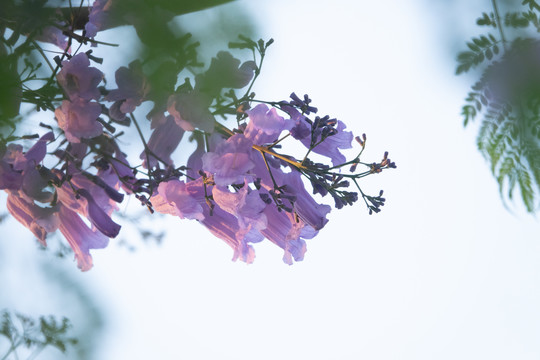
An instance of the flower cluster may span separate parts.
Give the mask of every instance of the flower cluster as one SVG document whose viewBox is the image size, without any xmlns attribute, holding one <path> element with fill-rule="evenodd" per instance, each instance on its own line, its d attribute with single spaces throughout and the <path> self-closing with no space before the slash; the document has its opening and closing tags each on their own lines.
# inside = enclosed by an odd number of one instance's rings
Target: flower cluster
<svg viewBox="0 0 540 360">
<path fill-rule="evenodd" d="M 385 153 L 381 162 L 363 163 L 360 158 L 366 143 L 365 135 L 356 138 L 359 152 L 348 161 L 342 151 L 353 147 L 353 136 L 342 121 L 326 116 L 314 116 L 318 112 L 307 95 L 302 100 L 293 92 L 289 100 L 276 102 L 259 100 L 251 90 L 259 74 L 267 48 L 272 42 L 254 41 L 240 36 L 241 43 L 232 43 L 231 47 L 252 49 L 254 60 L 242 62 L 227 52 L 219 52 L 207 69 L 175 88 L 174 82 L 159 83 L 156 78 L 176 78 L 189 63 L 165 64 L 156 70 L 138 60 L 118 69 L 115 75 L 117 88 L 109 89 L 102 85 L 104 74 L 93 65 L 101 63 L 87 51 L 64 52 L 50 78 L 58 84 L 64 99 L 52 103 L 56 122 L 53 126 L 43 125 L 48 130 L 25 152 L 13 136 L 0 139 L 0 188 L 8 193 L 7 205 L 9 212 L 46 246 L 46 235 L 59 229 L 73 249 L 80 269 L 84 271 L 92 267 L 91 249 L 103 248 L 120 232 L 120 226 L 111 217 L 126 195 L 133 195 L 152 212 L 157 212 L 197 221 L 233 248 L 233 259 L 251 263 L 255 256 L 253 244 L 267 239 L 284 250 L 283 260 L 288 264 L 302 260 L 306 251 L 305 240 L 313 238 L 327 223 L 331 206 L 319 202 L 329 193 L 337 209 L 363 198 L 370 213 L 379 211 L 385 200 L 381 193 L 377 196 L 365 195 L 359 185 L 359 178 L 396 166 Z M 70 45 L 74 40 L 96 44 L 101 24 L 107 23 L 107 10 L 111 1 L 96 0 L 81 36 L 64 31 Z M 118 139 L 124 133 L 116 130 L 118 126 L 134 126 L 139 134 L 142 147 L 138 163 L 122 152 Z M 188 136 L 197 146 L 184 165 L 175 164 L 175 153 L 183 138 Z M 147 115 L 152 131 L 147 140 L 136 118 L 140 105 L 148 101 L 154 102 L 154 107 Z M 299 156 L 293 156 L 282 150 L 287 143 L 299 142 L 307 150 Z M 231 117 L 237 120 L 234 127 L 226 126 L 223 120 Z M 357 171 L 358 165 L 364 166 L 364 171 Z M 305 189 L 311 183 L 312 191 Z"/>
</svg>

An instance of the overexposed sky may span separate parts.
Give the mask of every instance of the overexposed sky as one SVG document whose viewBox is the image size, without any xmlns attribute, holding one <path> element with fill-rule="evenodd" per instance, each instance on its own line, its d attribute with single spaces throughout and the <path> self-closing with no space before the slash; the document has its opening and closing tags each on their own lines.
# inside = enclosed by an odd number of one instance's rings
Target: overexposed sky
<svg viewBox="0 0 540 360">
<path fill-rule="evenodd" d="M 399 168 L 365 179 L 365 189 L 374 193 L 383 188 L 388 202 L 381 213 L 369 216 L 363 204 L 330 213 L 330 223 L 309 243 L 305 260 L 290 267 L 281 261 L 282 250 L 265 242 L 255 245 L 257 257 L 253 265 L 231 262 L 232 250 L 195 222 L 170 218 L 166 222 L 156 221 L 156 227 L 166 226 L 169 233 L 162 246 L 142 246 L 133 254 L 111 243 L 108 249 L 93 252 L 94 270 L 79 274 L 74 262 L 67 267 L 75 280 L 85 284 L 104 309 L 107 325 L 97 359 L 187 359 L 192 360 L 389 359 L 538 359 L 540 355 L 540 242 L 536 217 L 525 214 L 518 203 L 510 213 L 501 203 L 496 183 L 475 146 L 475 128 L 463 129 L 460 108 L 472 79 L 455 77 L 450 38 L 446 35 L 463 31 L 461 24 L 443 20 L 456 7 L 445 2 L 409 1 L 321 1 L 239 1 L 229 6 L 245 9 L 259 27 L 259 37 L 275 39 L 254 89 L 260 99 L 285 100 L 291 92 L 308 93 L 322 115 L 328 114 L 343 120 L 355 134 L 368 134 L 365 160 L 378 160 L 386 149 Z M 8 239 L 2 239 L 2 250 L 24 255 L 0 259 L 13 265 L 9 277 L 9 301 L 24 309 L 36 309 L 30 298 L 38 291 L 23 285 L 27 276 L 39 280 L 21 265 L 32 245 L 9 246 Z M 478 3 L 474 9 L 451 18 L 474 25 Z M 13 221 L 3 227 L 21 234 L 26 242 L 34 241 Z M 192 14 L 186 21 L 205 22 L 209 14 Z M 42 312 L 60 311 L 52 307 Z M 489 11 L 489 1 L 482 8 Z"/>
</svg>

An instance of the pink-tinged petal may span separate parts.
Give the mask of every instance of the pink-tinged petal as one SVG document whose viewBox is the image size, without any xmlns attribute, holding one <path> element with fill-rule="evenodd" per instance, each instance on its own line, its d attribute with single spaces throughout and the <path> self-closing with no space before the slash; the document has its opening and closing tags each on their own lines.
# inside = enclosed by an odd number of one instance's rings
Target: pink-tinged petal
<svg viewBox="0 0 540 360">
<path fill-rule="evenodd" d="M 248 171 L 252 169 L 254 165 L 250 158 L 252 143 L 242 134 L 236 134 L 218 145 L 214 152 L 210 152 L 203 155 L 202 159 L 203 163 L 203 170 L 207 171 L 214 174 L 214 179 L 216 184 L 222 186 L 230 185 L 236 183 L 243 183 Z"/>
<path fill-rule="evenodd" d="M 113 238 L 117 236 L 120 230 L 121 226 L 114 222 L 110 217 L 96 202 L 92 196 L 87 190 L 83 189 L 79 189 L 80 195 L 84 197 L 87 201 L 88 205 L 88 217 L 92 224 L 102 233 L 108 237 Z"/>
<path fill-rule="evenodd" d="M 86 54 L 86 53 L 81 52 L 71 58 L 70 60 L 62 62 L 62 69 L 57 75 L 58 82 L 63 88 L 70 100 L 74 101 L 80 98 L 88 101 L 93 99 L 98 100 L 101 96 L 101 95 L 97 87 L 103 78 L 103 73 L 94 67 L 90 67 L 90 62 Z"/>
<path fill-rule="evenodd" d="M 212 234 L 226 242 L 234 251 L 233 260 L 239 259 L 247 263 L 251 263 L 255 257 L 253 249 L 249 244 L 261 241 L 263 238 L 259 232 L 248 228 L 241 228 L 238 224 L 238 219 L 233 215 L 226 212 L 217 205 L 215 205 L 210 213 L 210 208 L 206 202 L 205 189 L 202 178 L 199 179 L 186 183 L 186 189 L 189 194 L 201 204 L 203 211 L 204 219 L 200 221 Z M 213 186 L 207 185 L 206 190 L 206 194 L 211 195 Z"/>
<path fill-rule="evenodd" d="M 292 214 L 282 211 L 278 211 L 276 207 L 268 206 L 264 212 L 268 219 L 268 226 L 264 229 L 260 231 L 266 238 L 284 250 L 283 261 L 291 266 L 294 258 L 295 261 L 299 261 L 303 260 L 306 250 L 306 246 L 305 242 L 302 238 L 302 228 L 306 226 L 301 220 L 295 218 L 294 214 Z"/>
<path fill-rule="evenodd" d="M 230 192 L 226 187 L 215 186 L 212 190 L 213 199 L 218 206 L 225 211 L 237 217 L 240 228 L 249 230 L 252 229 L 260 230 L 266 228 L 267 224 L 267 220 L 263 212 L 267 205 L 261 200 L 258 191 L 249 189 L 247 181 L 244 186 L 236 192 Z"/>
<path fill-rule="evenodd" d="M 96 249 L 105 248 L 108 244 L 109 238 L 100 232 L 89 228 L 80 217 L 78 214 L 63 206 L 59 210 L 60 220 L 59 229 L 70 245 L 74 252 L 78 263 L 78 267 L 83 271 L 88 271 L 93 267 L 92 258 L 89 251 L 91 249 Z"/>
<path fill-rule="evenodd" d="M 197 199 L 193 198 L 187 190 L 185 183 L 176 179 L 175 179 L 160 183 L 157 193 L 151 197 L 151 202 L 155 211 L 162 213 L 169 214 L 183 218 L 200 220 L 204 220 L 203 208 Z"/>
<path fill-rule="evenodd" d="M 172 116 L 168 116 L 165 123 L 159 125 L 154 129 L 148 142 L 148 147 L 160 160 L 164 161 L 169 165 L 174 165 L 171 156 L 172 152 L 177 148 L 184 134 L 184 130 L 179 127 Z M 143 160 L 143 167 L 148 168 L 153 168 L 157 166 L 158 160 L 151 154 L 147 154 L 144 150 L 139 157 Z"/>
<path fill-rule="evenodd" d="M 260 145 L 275 142 L 283 130 L 289 130 L 294 123 L 291 121 L 285 121 L 283 117 L 279 116 L 275 108 L 270 109 L 264 104 L 260 104 L 246 112 L 250 120 L 244 133 L 246 137 L 256 144 Z"/>
<path fill-rule="evenodd" d="M 188 93 L 182 93 L 169 96 L 167 107 L 168 112 L 172 115 L 179 126 L 186 131 L 192 131 L 197 128 L 210 133 L 214 130 L 215 119 L 209 109 L 211 102 L 211 98 L 202 93 L 196 92 L 192 92 Z"/>
<path fill-rule="evenodd" d="M 249 264 L 253 262 L 255 256 L 254 251 L 245 238 L 247 234 L 239 228 L 237 218 L 216 206 L 211 216 L 206 216 L 201 222 L 213 235 L 223 240 L 234 250 L 233 261 L 239 259 Z M 240 238 L 239 233 L 243 235 Z"/>
<path fill-rule="evenodd" d="M 47 233 L 55 231 L 58 226 L 58 216 L 56 208 L 45 208 L 26 201 L 15 194 L 8 194 L 7 205 L 8 210 L 13 217 L 31 231 L 36 237 L 42 245 L 46 246 L 46 237 Z"/>
<path fill-rule="evenodd" d="M 73 102 L 64 100 L 61 106 L 55 110 L 55 115 L 58 120 L 59 127 L 63 130 L 68 141 L 74 143 L 79 143 L 81 138 L 92 138 L 101 135 L 103 131 L 103 126 L 97 120 L 97 119 L 101 113 L 101 106 L 97 103 L 80 100 Z"/>
</svg>

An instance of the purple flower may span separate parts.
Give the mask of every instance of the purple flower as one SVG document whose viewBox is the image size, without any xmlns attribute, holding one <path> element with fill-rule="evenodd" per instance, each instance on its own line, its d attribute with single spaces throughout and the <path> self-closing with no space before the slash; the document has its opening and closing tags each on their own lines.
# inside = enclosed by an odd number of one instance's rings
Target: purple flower
<svg viewBox="0 0 540 360">
<path fill-rule="evenodd" d="M 272 164 L 272 162 L 268 161 L 273 178 L 281 189 L 278 193 L 284 201 L 284 205 L 291 208 L 305 223 L 317 230 L 321 229 L 328 221 L 325 216 L 331 211 L 331 207 L 327 205 L 317 203 L 306 189 L 300 174 L 297 170 L 292 169 L 286 174 L 278 164 Z M 252 171 L 260 181 L 261 186 L 268 191 L 277 191 L 274 188 L 274 183 L 264 162 L 261 155 L 257 154 L 251 157 L 255 165 Z"/>
<path fill-rule="evenodd" d="M 343 122 L 338 120 L 336 128 L 331 130 L 336 133 L 327 137 L 319 144 L 312 149 L 312 152 L 325 156 L 331 159 L 334 166 L 340 165 L 346 161 L 346 157 L 340 152 L 340 149 L 348 149 L 352 147 L 353 136 L 352 132 L 344 131 L 346 126 Z M 319 142 L 322 131 L 321 129 L 312 129 L 313 124 L 310 119 L 309 123 L 307 118 L 301 114 L 295 109 L 291 107 L 284 107 L 284 109 L 295 123 L 291 130 L 291 134 L 295 139 L 300 140 L 305 147 L 310 148 L 312 139 L 312 131 L 315 131 L 317 142 Z"/>
<path fill-rule="evenodd" d="M 13 169 L 21 172 L 21 180 L 19 189 L 23 191 L 19 194 L 29 202 L 36 200 L 43 202 L 50 202 L 53 197 L 53 192 L 43 190 L 48 186 L 51 179 L 47 173 L 42 174 L 37 167 L 44 158 L 46 154 L 46 150 L 47 142 L 53 140 L 54 136 L 52 132 L 49 132 L 44 135 L 23 155 L 22 148 L 14 146 L 8 147 L 9 151 L 4 158 L 11 162 Z"/>
<path fill-rule="evenodd" d="M 77 213 L 61 205 L 59 213 L 60 219 L 59 229 L 70 245 L 74 252 L 78 263 L 78 267 L 83 271 L 89 271 L 92 267 L 92 258 L 89 251 L 91 249 L 96 249 L 105 248 L 108 244 L 109 238 L 99 231 L 90 229 L 84 222 Z"/>
<path fill-rule="evenodd" d="M 224 186 L 239 183 L 243 183 L 248 171 L 254 167 L 254 165 L 250 158 L 251 149 L 252 145 L 251 141 L 242 134 L 235 134 L 225 141 L 220 143 L 216 148 L 214 152 L 209 152 L 203 155 L 202 159 L 203 163 L 203 170 L 207 171 L 213 174 L 216 185 Z"/>
<path fill-rule="evenodd" d="M 92 6 L 91 10 L 89 14 L 89 21 L 85 26 L 86 36 L 91 38 L 95 37 L 98 31 L 106 28 L 108 17 L 108 11 L 113 1 L 111 0 L 95 0 Z"/>
<path fill-rule="evenodd" d="M 289 130 L 292 125 L 292 121 L 285 121 L 282 117 L 278 115 L 275 108 L 268 109 L 268 107 L 264 104 L 260 104 L 246 112 L 250 120 L 244 133 L 246 137 L 252 141 L 255 144 L 261 145 L 275 142 L 283 130 Z"/>
<path fill-rule="evenodd" d="M 55 26 L 48 26 L 43 29 L 43 31 L 40 35 L 36 37 L 36 40 L 53 44 L 63 50 L 67 48 L 68 44 L 67 37 L 59 27 Z"/>
<path fill-rule="evenodd" d="M 285 174 L 282 178 L 283 183 L 285 186 L 284 193 L 295 197 L 293 204 L 293 209 L 304 222 L 316 230 L 322 229 L 328 221 L 325 216 L 331 211 L 331 207 L 329 205 L 319 204 L 314 200 L 310 193 L 306 191 L 305 186 L 302 180 L 299 172 L 293 169 L 291 172 Z"/>
<path fill-rule="evenodd" d="M 248 230 L 241 228 L 238 224 L 238 219 L 233 215 L 225 211 L 215 204 L 211 210 L 207 202 L 206 194 L 211 194 L 213 191 L 212 186 L 206 184 L 206 191 L 203 182 L 203 178 L 186 183 L 186 189 L 191 196 L 201 204 L 203 211 L 204 219 L 200 221 L 212 234 L 226 242 L 234 250 L 233 261 L 240 260 L 248 263 L 252 263 L 255 257 L 255 253 L 250 243 L 255 243 L 263 240 L 263 236 L 256 230 Z"/>
<path fill-rule="evenodd" d="M 37 164 L 43 160 L 46 154 L 46 150 L 47 142 L 54 141 L 54 135 L 52 131 L 42 136 L 25 154 L 24 157 L 29 161 L 33 161 Z"/>
<path fill-rule="evenodd" d="M 235 192 L 230 192 L 226 187 L 214 186 L 212 191 L 213 199 L 218 206 L 225 211 L 237 217 L 239 227 L 246 230 L 246 233 L 252 229 L 259 230 L 266 228 L 267 224 L 267 220 L 263 212 L 267 205 L 262 201 L 258 191 L 249 189 L 249 185 L 246 181 L 244 186 Z"/>
<path fill-rule="evenodd" d="M 19 196 L 15 192 L 11 192 L 8 196 L 7 203 L 7 208 L 11 215 L 33 233 L 43 246 L 46 246 L 46 237 L 47 233 L 55 231 L 59 223 L 58 213 L 57 215 L 58 207 L 41 207 L 35 204 L 33 201 L 29 202 Z"/>
<path fill-rule="evenodd" d="M 290 265 L 294 262 L 291 260 L 299 261 L 303 260 L 304 255 L 306 251 L 306 245 L 303 238 L 310 239 L 318 233 L 310 227 L 305 225 L 302 220 L 295 218 L 294 214 L 289 213 L 282 211 L 278 211 L 276 207 L 268 206 L 264 212 L 268 220 L 268 225 L 265 229 L 261 230 L 261 234 L 265 236 L 269 240 L 284 250 L 283 261 Z"/>
<path fill-rule="evenodd" d="M 184 130 L 178 126 L 173 117 L 169 115 L 166 119 L 165 123 L 159 125 L 154 129 L 148 142 L 148 149 L 161 160 L 165 162 L 169 165 L 173 165 L 173 162 L 170 156 L 179 144 L 184 134 Z M 144 150 L 140 155 L 140 157 L 143 161 L 143 167 L 148 168 L 152 168 L 156 167 L 158 161 L 152 154 L 148 154 Z"/>
<path fill-rule="evenodd" d="M 94 199 L 88 191 L 84 189 L 79 189 L 79 194 L 84 197 L 87 201 L 87 209 L 88 217 L 90 221 L 100 232 L 108 237 L 113 238 L 117 236 L 120 230 L 121 226 L 114 222 L 110 217 L 101 207 Z"/>
<path fill-rule="evenodd" d="M 209 110 L 209 107 L 211 103 L 211 98 L 204 94 L 196 91 L 193 91 L 188 93 L 183 93 L 171 95 L 168 100 L 167 108 L 168 112 L 172 115 L 179 126 L 186 131 L 192 131 L 197 128 L 203 131 L 212 132 L 214 128 L 215 118 Z"/>
<path fill-rule="evenodd" d="M 93 199 L 104 212 L 110 216 L 112 212 L 118 210 L 117 203 L 123 201 L 123 195 L 117 192 L 113 187 L 117 185 L 118 179 L 114 173 L 108 172 L 99 176 L 93 176 L 89 173 L 87 177 L 70 165 L 67 172 L 70 178 L 69 182 L 64 182 L 61 187 L 57 188 L 58 201 L 85 217 L 89 217 L 89 205 L 85 197 L 81 198 L 75 193 L 80 189 L 84 189 L 91 195 Z M 56 171 L 55 174 L 61 176 L 62 174 Z M 97 182 L 101 183 L 98 186 Z"/>
<path fill-rule="evenodd" d="M 344 131 L 346 126 L 343 122 L 338 120 L 337 123 L 337 132 L 335 135 L 329 136 L 320 144 L 315 147 L 312 151 L 319 154 L 330 158 L 334 166 L 336 166 L 346 162 L 346 158 L 340 151 L 340 149 L 347 149 L 352 148 L 352 144 L 353 136 L 352 132 Z M 301 141 L 307 148 L 309 145 L 305 138 Z"/>
<path fill-rule="evenodd" d="M 94 67 L 90 67 L 90 62 L 86 54 L 81 52 L 74 56 L 68 61 L 62 61 L 62 69 L 57 75 L 58 82 L 63 88 L 70 100 L 74 101 L 80 98 L 85 100 L 100 99 L 100 93 L 97 87 L 103 78 L 103 73 Z"/>
<path fill-rule="evenodd" d="M 81 138 L 92 138 L 101 135 L 103 131 L 103 126 L 96 120 L 101 113 L 101 107 L 98 103 L 92 102 L 88 102 L 80 99 L 73 102 L 66 100 L 63 101 L 61 106 L 55 110 L 55 115 L 58 120 L 59 127 L 63 130 L 68 141 L 75 143 L 79 143 Z"/>
<path fill-rule="evenodd" d="M 204 220 L 203 209 L 200 203 L 194 198 L 190 194 L 187 190 L 184 182 L 175 179 L 160 183 L 158 190 L 150 199 L 152 203 L 154 210 L 161 213 L 169 214 L 183 218 L 200 220 Z"/>
<path fill-rule="evenodd" d="M 125 118 L 125 114 L 130 113 L 145 100 L 150 88 L 150 87 L 142 71 L 142 67 L 139 61 L 137 60 L 129 64 L 129 68 L 123 67 L 120 68 L 116 71 L 115 76 L 118 89 L 111 90 L 109 94 L 104 99 L 108 101 L 116 101 L 111 108 L 111 116 L 117 120 L 120 121 Z"/>
</svg>

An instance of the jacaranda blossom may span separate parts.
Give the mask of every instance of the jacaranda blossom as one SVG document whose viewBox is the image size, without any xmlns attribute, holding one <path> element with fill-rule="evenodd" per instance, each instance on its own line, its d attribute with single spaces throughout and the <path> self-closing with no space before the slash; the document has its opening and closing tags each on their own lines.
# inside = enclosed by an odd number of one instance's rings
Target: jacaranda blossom
<svg viewBox="0 0 540 360">
<path fill-rule="evenodd" d="M 101 106 L 97 103 L 79 99 L 74 101 L 64 100 L 61 106 L 55 110 L 55 115 L 58 120 L 59 127 L 63 130 L 68 141 L 75 143 L 79 143 L 81 138 L 92 138 L 101 135 L 103 131 L 103 126 L 97 120 L 101 113 Z"/>
<path fill-rule="evenodd" d="M 101 95 L 97 87 L 103 78 L 103 73 L 95 67 L 90 67 L 90 62 L 87 55 L 85 53 L 81 52 L 71 58 L 70 60 L 62 62 L 62 69 L 57 75 L 58 83 L 61 85 L 69 99 L 73 101 L 80 98 L 88 101 L 93 99 L 98 100 Z"/>
<path fill-rule="evenodd" d="M 115 77 L 118 89 L 112 89 L 105 98 L 106 101 L 114 101 L 115 103 L 111 106 L 110 111 L 111 116 L 117 120 L 121 121 L 125 118 L 125 114 L 133 112 L 142 102 L 146 100 L 146 96 L 150 90 L 150 87 L 142 71 L 142 66 L 139 61 L 135 61 L 129 64 L 129 68 L 125 67 L 120 68 L 115 72 Z"/>
</svg>

